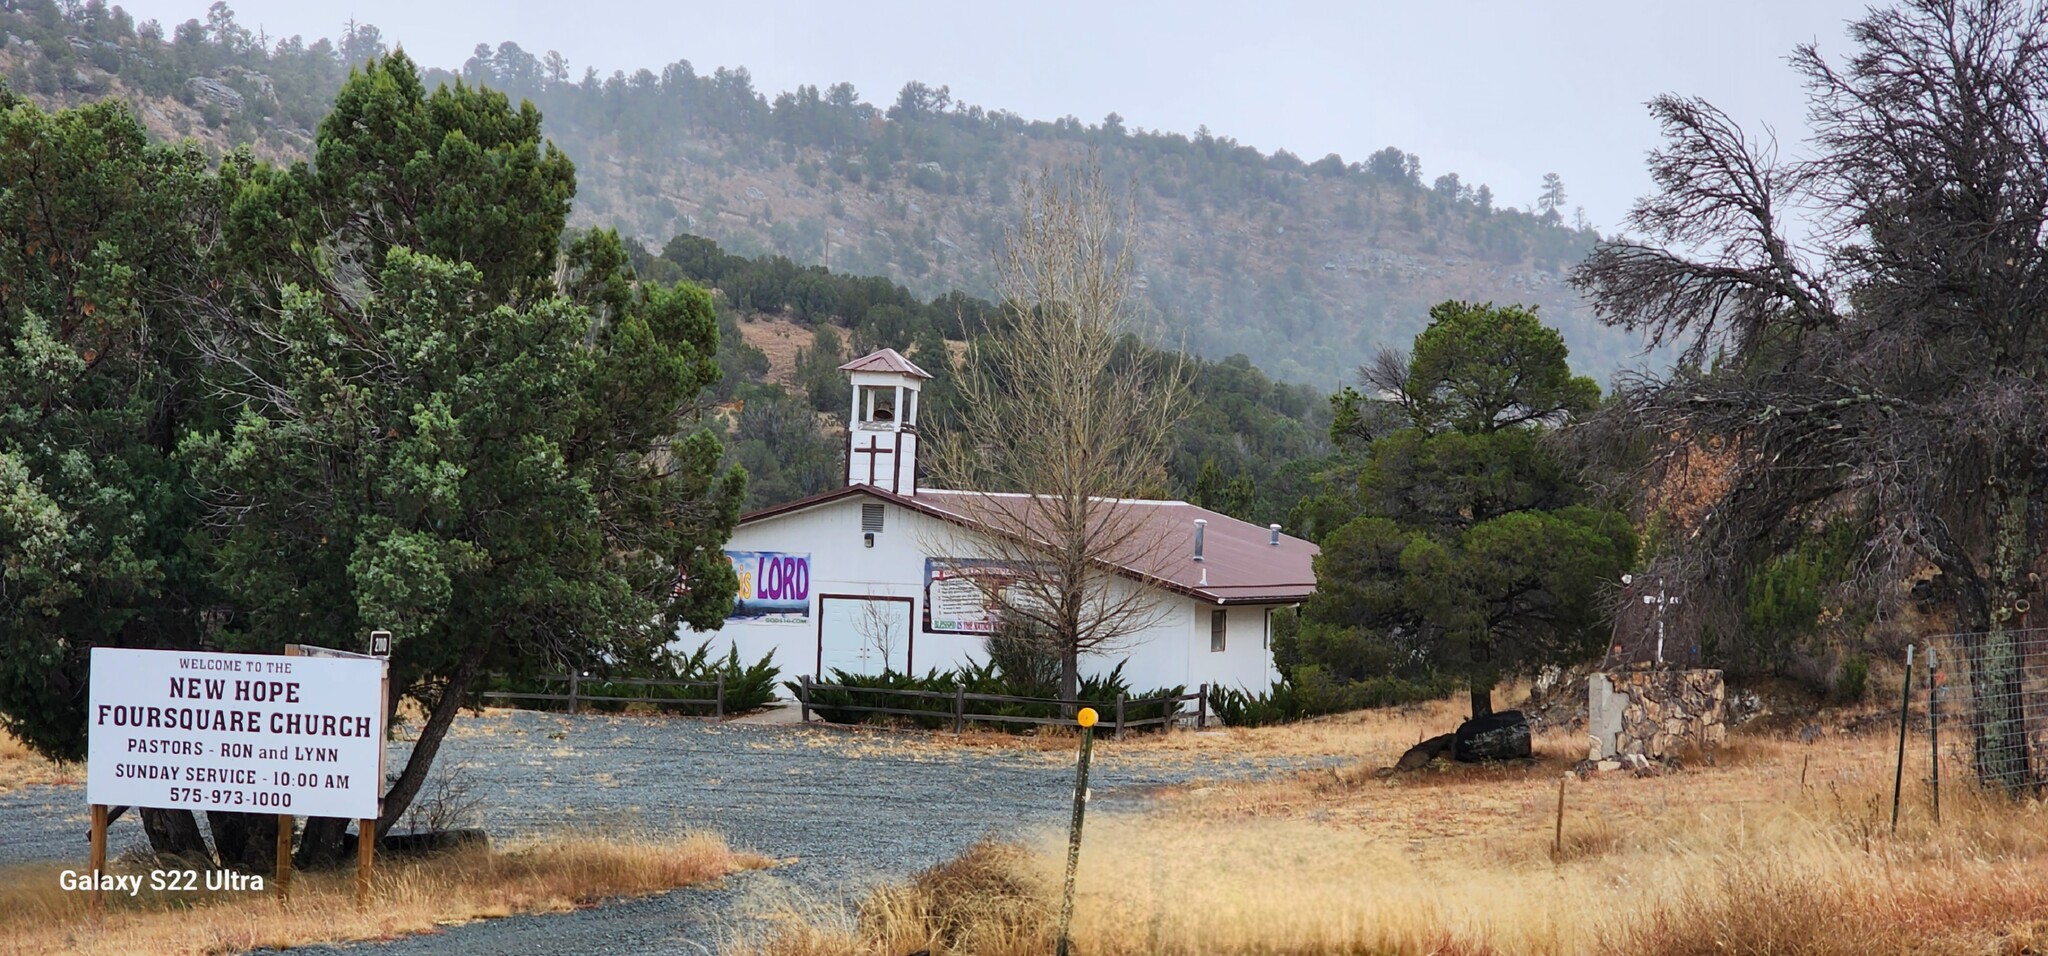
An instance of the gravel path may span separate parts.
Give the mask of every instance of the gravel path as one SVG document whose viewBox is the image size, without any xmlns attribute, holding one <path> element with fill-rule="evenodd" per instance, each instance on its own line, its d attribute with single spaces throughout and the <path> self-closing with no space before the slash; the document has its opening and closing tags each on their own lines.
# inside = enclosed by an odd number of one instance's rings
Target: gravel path
<svg viewBox="0 0 2048 956">
<path fill-rule="evenodd" d="M 794 898 L 830 903 L 853 896 L 877 880 L 905 874 L 953 856 L 984 834 L 1015 834 L 1060 823 L 1071 804 L 1072 754 L 1003 747 L 965 749 L 922 734 L 886 734 L 818 728 L 718 724 L 696 720 L 505 712 L 460 721 L 436 764 L 468 788 L 495 840 L 515 841 L 570 829 L 610 828 L 627 831 L 716 830 L 736 846 L 797 863 L 728 879 L 722 887 L 686 890 L 564 914 L 489 920 L 390 943 L 341 947 L 328 952 L 546 954 L 554 956 L 640 952 L 711 953 L 765 908 Z M 1260 775 L 1303 765 L 1286 759 L 1217 759 L 1108 744 L 1100 748 L 1090 778 L 1097 812 L 1134 810 L 1151 788 L 1188 781 Z M 0 863 L 84 857 L 85 809 L 82 787 L 35 787 L 0 795 Z M 109 837 L 116 850 L 143 842 L 139 822 L 123 818 Z M 398 767 L 407 745 L 399 742 L 388 761 Z"/>
</svg>

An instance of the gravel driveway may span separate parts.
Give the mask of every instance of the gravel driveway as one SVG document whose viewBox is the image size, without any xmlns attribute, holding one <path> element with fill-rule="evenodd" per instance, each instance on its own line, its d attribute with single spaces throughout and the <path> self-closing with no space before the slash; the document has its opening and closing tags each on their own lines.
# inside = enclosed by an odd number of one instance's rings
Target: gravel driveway
<svg viewBox="0 0 2048 956">
<path fill-rule="evenodd" d="M 329 952 L 547 954 L 551 956 L 645 952 L 712 953 L 766 906 L 796 898 L 835 903 L 874 883 L 948 859 L 986 833 L 1014 834 L 1062 823 L 1071 801 L 1072 754 L 1006 747 L 956 748 L 939 737 L 804 727 L 722 724 L 686 719 L 498 712 L 460 721 L 437 761 L 438 769 L 467 786 L 495 840 L 514 841 L 569 829 L 609 828 L 627 831 L 715 830 L 736 846 L 797 863 L 734 877 L 718 888 L 690 889 L 571 913 L 490 920 L 385 944 L 340 947 Z M 1104 744 L 1090 773 L 1095 811 L 1116 812 L 1137 808 L 1150 788 L 1187 781 L 1261 775 L 1301 765 L 1285 759 L 1209 758 Z M 85 809 L 82 787 L 35 787 L 0 795 L 0 863 L 84 858 Z M 115 850 L 144 842 L 139 823 L 124 817 L 110 833 Z M 388 763 L 398 767 L 407 745 L 396 743 Z"/>
</svg>

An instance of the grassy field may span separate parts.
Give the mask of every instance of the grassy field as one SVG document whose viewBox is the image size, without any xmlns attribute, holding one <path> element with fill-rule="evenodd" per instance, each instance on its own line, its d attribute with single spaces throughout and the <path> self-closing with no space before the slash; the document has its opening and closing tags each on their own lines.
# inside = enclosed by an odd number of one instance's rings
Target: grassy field
<svg viewBox="0 0 2048 956">
<path fill-rule="evenodd" d="M 607 898 L 648 894 L 714 880 L 739 870 L 770 865 L 763 857 L 733 851 L 718 836 L 698 834 L 672 840 L 573 837 L 499 851 L 469 850 L 420 860 L 379 862 L 373 905 L 363 912 L 355 908 L 353 871 L 297 874 L 288 903 L 282 905 L 266 892 L 152 892 L 146 880 L 138 896 L 108 893 L 105 917 L 95 920 L 88 911 L 88 894 L 60 890 L 58 864 L 0 869 L 0 954 L 219 954 L 436 932 L 440 926 L 511 914 L 562 911 Z M 147 872 L 147 864 L 116 864 L 112 872 Z"/>
<path fill-rule="evenodd" d="M 53 762 L 34 753 L 22 742 L 4 730 L 0 730 L 0 793 L 35 784 L 67 784 L 84 782 L 84 765 Z"/>
<path fill-rule="evenodd" d="M 1441 954 L 2048 954 L 2048 813 L 2039 802 L 2015 804 L 1949 786 L 1939 827 L 1929 813 L 1924 736 L 1909 753 L 1905 812 L 1896 836 L 1889 830 L 1894 737 L 1825 730 L 1813 741 L 1740 733 L 1714 760 L 1653 778 L 1614 774 L 1563 778 L 1586 749 L 1582 738 L 1558 733 L 1541 737 L 1534 767 L 1437 769 L 1391 778 L 1375 774 L 1410 744 L 1457 722 L 1450 703 L 1277 727 L 1147 741 L 1145 749 L 1335 751 L 1358 758 L 1347 766 L 1266 781 L 1182 788 L 1142 815 L 1101 815 L 1090 821 L 1080 876 L 1074 941 L 1080 953 Z M 1064 845 L 1062 834 L 1040 834 L 1019 843 L 981 845 L 963 858 L 870 896 L 857 913 L 795 906 L 753 956 L 948 953 L 1006 956 L 1048 952 Z M 1563 846 L 1552 851 L 1560 779 L 1567 791 Z"/>
</svg>

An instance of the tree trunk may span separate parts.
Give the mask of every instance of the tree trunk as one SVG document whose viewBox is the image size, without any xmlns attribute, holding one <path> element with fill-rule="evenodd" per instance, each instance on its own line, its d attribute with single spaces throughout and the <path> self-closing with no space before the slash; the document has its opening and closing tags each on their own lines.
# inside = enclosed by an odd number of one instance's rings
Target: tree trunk
<svg viewBox="0 0 2048 956">
<path fill-rule="evenodd" d="M 195 858 L 211 858 L 205 838 L 192 811 L 183 809 L 140 808 L 139 815 L 153 851 L 160 857 Z"/>
<path fill-rule="evenodd" d="M 376 835 L 380 840 L 401 819 L 423 786 L 439 748 L 459 711 L 469 688 L 476 678 L 485 653 L 485 645 L 478 643 L 468 650 L 450 677 L 421 731 L 405 767 L 384 797 L 383 812 L 376 826 Z"/>
<path fill-rule="evenodd" d="M 294 857 L 294 865 L 300 870 L 332 869 L 350 861 L 352 846 L 345 843 L 346 829 L 350 821 L 340 818 L 308 818 L 300 835 L 298 847 Z"/>
<path fill-rule="evenodd" d="M 1062 652 L 1061 695 L 1064 701 L 1073 702 L 1078 699 L 1079 686 L 1078 663 L 1078 650 L 1068 645 Z"/>
<path fill-rule="evenodd" d="M 1489 629 L 1484 640 L 1476 640 L 1472 647 L 1473 667 L 1469 681 L 1470 698 L 1473 720 L 1493 714 L 1491 693 L 1499 677 L 1491 670 L 1491 634 Z"/>
<path fill-rule="evenodd" d="M 1975 765 L 1980 780 L 2016 795 L 2033 780 L 2025 723 L 2021 656 L 2026 635 L 2015 628 L 2016 604 L 2029 593 L 2027 577 L 2035 556 L 2025 494 L 2013 493 L 2006 498 L 1997 516 L 1990 577 L 1989 627 L 1975 650 Z"/>
<path fill-rule="evenodd" d="M 208 811 L 206 815 L 220 863 L 223 867 L 266 875 L 275 871 L 278 817 L 272 814 Z"/>
<path fill-rule="evenodd" d="M 1477 719 L 1493 714 L 1491 694 L 1493 689 L 1491 684 L 1482 687 L 1475 680 L 1470 687 L 1470 699 L 1472 710 L 1472 718 Z"/>
</svg>

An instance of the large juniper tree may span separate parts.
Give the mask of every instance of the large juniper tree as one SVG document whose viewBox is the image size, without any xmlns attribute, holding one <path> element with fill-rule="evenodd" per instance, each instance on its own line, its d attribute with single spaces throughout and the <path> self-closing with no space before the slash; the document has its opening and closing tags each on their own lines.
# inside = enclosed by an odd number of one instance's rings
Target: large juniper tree
<svg viewBox="0 0 2048 956">
<path fill-rule="evenodd" d="M 736 585 L 721 551 L 744 498 L 743 473 L 720 471 L 721 443 L 692 419 L 701 392 L 718 378 L 716 318 L 708 295 L 694 287 L 635 286 L 616 235 L 593 232 L 559 249 L 574 177 L 569 162 L 541 139 L 539 113 L 491 91 L 458 86 L 427 93 L 401 53 L 351 78 L 322 127 L 314 166 L 227 173 L 236 190 L 225 258 L 237 283 L 213 302 L 207 350 L 237 416 L 230 429 L 190 436 L 183 446 L 205 489 L 223 586 L 241 610 L 242 644 L 269 651 L 288 641 L 356 648 L 376 626 L 393 630 L 393 691 L 421 700 L 427 715 L 409 759 L 385 798 L 380 834 L 401 817 L 421 787 L 447 729 L 484 674 L 638 657 L 667 641 L 679 622 L 716 627 Z M 338 849 L 339 820 L 310 825 L 300 856 L 315 860 Z"/>
<path fill-rule="evenodd" d="M 1325 537 L 1316 564 L 1317 592 L 1302 608 L 1301 657 L 1341 677 L 1360 680 L 1391 674 L 1408 678 L 1451 677 L 1468 685 L 1474 718 L 1491 714 L 1491 692 L 1500 677 L 1593 654 L 1604 638 L 1601 590 L 1633 560 L 1635 537 L 1618 511 L 1597 508 L 1540 433 L 1592 408 L 1599 395 L 1593 381 L 1571 374 L 1562 337 L 1526 309 L 1447 302 L 1436 306 L 1411 355 L 1386 350 L 1362 370 L 1370 393 L 1340 392 L 1335 430 L 1371 440 L 1357 495 L 1365 512 Z"/>
<path fill-rule="evenodd" d="M 1896 584 L 1924 561 L 1936 569 L 1961 631 L 1980 632 L 1984 707 L 1977 732 L 1980 774 L 2010 784 L 2040 777 L 2022 746 L 2014 631 L 2016 608 L 2032 591 L 2048 510 L 2048 248 L 2048 8 L 2012 0 L 1913 0 L 1899 8 L 1873 11 L 1850 26 L 1851 53 L 1836 61 L 1805 45 L 1791 59 L 1810 91 L 1811 155 L 1790 162 L 1707 102 L 1668 95 L 1649 104 L 1669 140 L 1649 163 L 1658 191 L 1636 205 L 1629 222 L 1643 239 L 1604 244 L 1574 275 L 1604 320 L 1688 345 L 1696 364 L 1626 384 L 1607 424 L 1654 445 L 1648 479 L 1660 488 L 1700 471 L 1695 451 L 1710 450 L 1717 480 L 1698 490 L 1704 503 L 1667 570 L 1705 593 L 1737 582 L 1743 561 L 1782 548 L 1815 518 L 1847 509 L 1870 518 L 1868 576 Z"/>
<path fill-rule="evenodd" d="M 116 103 L 47 115 L 0 92 L 0 718 L 42 752 L 76 758 L 83 746 L 86 652 L 95 645 L 276 651 L 292 642 L 362 649 L 372 627 L 393 630 L 393 693 L 421 701 L 428 716 L 385 801 L 380 833 L 401 816 L 422 785 L 451 722 L 485 674 L 634 658 L 666 642 L 679 622 L 715 627 L 736 585 L 721 552 L 744 495 L 743 472 L 719 468 L 722 446 L 693 414 L 702 391 L 718 377 L 716 314 L 702 289 L 636 284 L 617 236 L 601 231 L 563 242 L 574 169 L 540 137 L 540 115 L 485 89 L 424 89 L 410 63 L 395 55 L 352 77 L 321 130 L 314 163 L 277 169 L 234 154 L 213 171 L 196 151 L 148 146 L 143 128 Z M 262 868 L 275 844 L 274 815 L 209 814 L 223 863 Z M 147 814 L 159 849 L 204 849 L 191 813 Z M 310 820 L 299 852 L 304 863 L 336 856 L 345 821 Z"/>
<path fill-rule="evenodd" d="M 189 374 L 194 364 L 179 303 L 207 283 L 196 249 L 209 230 L 217 187 L 199 150 L 151 145 L 143 128 L 121 105 L 106 103 L 51 114 L 13 96 L 0 83 L 0 725 L 40 752 L 63 760 L 83 757 L 85 694 L 90 649 L 96 645 L 149 648 L 194 646 L 210 599 L 204 567 L 186 538 L 196 514 L 185 470 L 174 457 L 177 437 L 195 411 Z M 157 849 L 173 854 L 205 849 L 191 814 L 146 811 L 143 818 Z"/>
</svg>

